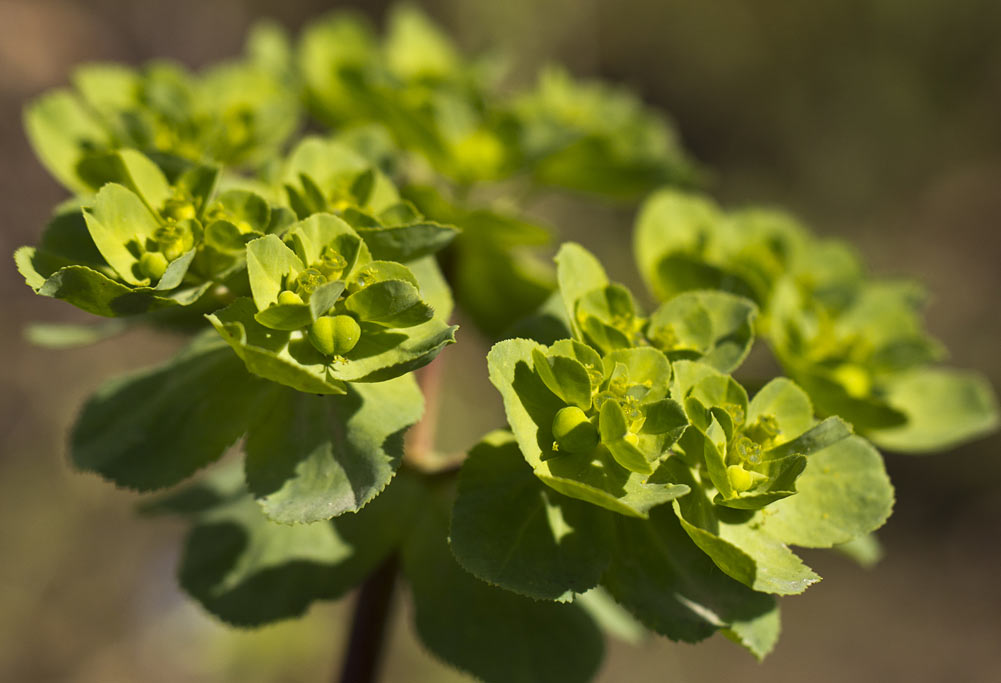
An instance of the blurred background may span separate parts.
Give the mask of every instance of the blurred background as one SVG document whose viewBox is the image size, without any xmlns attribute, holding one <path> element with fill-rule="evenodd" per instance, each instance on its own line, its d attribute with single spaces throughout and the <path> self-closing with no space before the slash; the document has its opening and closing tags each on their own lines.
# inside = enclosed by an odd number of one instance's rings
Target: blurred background
<svg viewBox="0 0 1001 683">
<path fill-rule="evenodd" d="M 777 204 L 791 209 L 819 232 L 855 242 L 877 275 L 919 277 L 934 295 L 928 309 L 929 328 L 951 348 L 953 364 L 980 369 L 1001 386 L 1001 4 L 993 0 L 815 0 L 809 3 L 731 0 L 429 0 L 421 4 L 467 49 L 497 48 L 510 54 L 514 77 L 526 80 L 547 60 L 563 61 L 576 73 L 620 81 L 671 114 L 689 151 L 715 171 L 712 192 L 726 204 Z M 28 321 L 81 320 L 67 305 L 31 294 L 9 260 L 0 271 L 3 293 L 0 381 L 0 681 L 257 682 L 330 680 L 340 658 L 350 602 L 314 607 L 304 620 L 253 632 L 228 631 L 178 591 L 173 576 L 184 528 L 171 520 L 142 520 L 132 512 L 136 497 L 69 468 L 64 438 L 80 402 L 108 375 L 160 361 L 178 342 L 137 332 L 88 348 L 63 352 L 34 349 L 22 339 Z M 876 681 L 995 681 L 1001 668 L 1001 553 L 997 541 L 1001 520 L 1001 438 L 997 436 L 933 457 L 886 456 L 899 501 L 882 537 L 888 557 L 871 571 L 829 553 L 803 553 L 825 580 L 799 597 L 783 600 L 784 633 L 775 652 L 761 665 L 719 636 L 695 647 L 653 638 L 638 646 L 611 643 L 600 681 Z M 296 31 L 308 18 L 349 3 L 248 0 L 0 0 L 0 202 L 3 217 L 2 254 L 34 241 L 63 191 L 34 158 L 21 129 L 20 110 L 29 98 L 65 82 L 73 65 L 92 60 L 142 61 L 165 56 L 196 67 L 237 54 L 249 24 L 267 16 Z M 457 451 L 500 422 L 499 401 L 487 382 L 482 343 L 467 325 L 446 371 L 460 388 L 445 399 L 443 415 L 464 414 L 463 424 L 441 423 L 442 447 Z M 635 284 L 630 255 L 631 212 L 560 199 L 539 207 L 564 233 L 601 253 L 615 279 Z M 429 657 L 414 641 L 403 600 L 396 612 L 384 681 L 465 681 Z M 388 2 L 352 3 L 379 22 Z"/>
</svg>

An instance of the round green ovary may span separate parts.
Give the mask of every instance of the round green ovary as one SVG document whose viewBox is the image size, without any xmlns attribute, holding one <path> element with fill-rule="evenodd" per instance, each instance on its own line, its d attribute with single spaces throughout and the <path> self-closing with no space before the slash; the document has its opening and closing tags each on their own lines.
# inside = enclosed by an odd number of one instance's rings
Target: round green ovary
<svg viewBox="0 0 1001 683">
<path fill-rule="evenodd" d="M 141 257 L 139 263 L 139 268 L 143 275 L 149 278 L 153 281 L 158 281 L 163 275 L 168 265 L 166 257 L 161 252 L 146 252 Z"/>
<path fill-rule="evenodd" d="M 357 344 L 361 335 L 361 328 L 355 319 L 346 315 L 324 316 L 317 319 L 310 327 L 308 334 L 308 339 L 317 350 L 328 356 L 341 356 L 351 351 Z"/>
<path fill-rule="evenodd" d="M 553 420 L 552 429 L 553 436 L 559 449 L 574 453 L 588 453 L 598 445 L 598 436 L 596 428 L 591 424 L 583 410 L 574 406 L 568 406 L 557 412 Z"/>
</svg>

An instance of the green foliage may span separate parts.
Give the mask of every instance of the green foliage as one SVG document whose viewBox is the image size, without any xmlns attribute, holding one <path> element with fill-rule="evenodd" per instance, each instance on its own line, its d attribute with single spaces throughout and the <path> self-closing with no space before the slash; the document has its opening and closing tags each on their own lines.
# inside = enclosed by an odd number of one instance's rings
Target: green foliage
<svg viewBox="0 0 1001 683">
<path fill-rule="evenodd" d="M 244 58 L 194 74 L 172 64 L 82 66 L 69 87 L 42 95 L 25 109 L 26 132 L 44 166 L 74 195 L 56 208 L 37 245 L 16 250 L 14 263 L 32 290 L 107 319 L 91 325 L 37 325 L 28 334 L 37 344 L 68 349 L 145 325 L 188 336 L 186 347 L 162 366 L 109 381 L 85 404 L 71 433 L 72 462 L 120 486 L 143 491 L 165 489 L 211 469 L 142 508 L 181 516 L 191 524 L 179 570 L 181 585 L 211 613 L 234 625 L 251 626 L 300 615 L 315 601 L 342 597 L 381 567 L 399 567 L 410 588 L 417 634 L 432 653 L 461 670 L 490 681 L 586 681 L 600 667 L 603 631 L 634 641 L 646 630 L 691 643 L 719 632 L 762 659 L 780 634 L 777 595 L 798 594 L 819 579 L 793 548 L 833 548 L 871 564 L 880 553 L 872 533 L 890 516 L 894 493 L 875 445 L 907 453 L 942 450 L 997 429 L 999 408 L 991 387 L 977 374 L 938 367 L 944 349 L 924 331 L 916 286 L 870 279 L 848 246 L 819 239 L 783 213 L 753 209 L 727 212 L 690 188 L 701 177 L 663 117 L 623 90 L 548 67 L 531 87 L 513 91 L 493 59 L 467 59 L 446 34 L 410 5 L 392 10 L 384 37 L 353 14 L 337 13 L 308 25 L 295 43 L 273 25 L 253 29 Z M 457 339 L 453 308 L 494 343 L 485 360 L 511 430 L 489 432 L 457 467 L 434 454 L 427 423 L 407 437 L 438 389 L 435 367 L 414 375 Z M 650 310 L 578 243 L 559 246 L 553 268 L 540 256 L 555 234 L 531 215 L 522 198 L 559 189 L 621 201 L 645 199 L 635 231 L 638 270 L 659 303 Z M 760 378 L 752 396 L 736 377 L 758 336 L 762 336 L 788 377 Z M 292 140 L 307 112 L 329 131 Z"/>
<path fill-rule="evenodd" d="M 818 239 L 786 215 L 753 209 L 726 213 L 704 197 L 664 189 L 645 201 L 636 225 L 635 250 L 640 269 L 653 294 L 664 301 L 682 292 L 712 288 L 752 297 L 763 311 L 756 325 L 785 371 L 806 389 L 820 414 L 841 416 L 878 443 L 893 450 L 916 453 L 938 450 L 974 438 L 995 427 L 999 412 L 991 390 L 978 378 L 935 367 L 943 352 L 939 344 L 924 331 L 920 315 L 921 289 L 909 283 L 874 280 L 865 275 L 859 259 L 845 244 Z"/>
</svg>

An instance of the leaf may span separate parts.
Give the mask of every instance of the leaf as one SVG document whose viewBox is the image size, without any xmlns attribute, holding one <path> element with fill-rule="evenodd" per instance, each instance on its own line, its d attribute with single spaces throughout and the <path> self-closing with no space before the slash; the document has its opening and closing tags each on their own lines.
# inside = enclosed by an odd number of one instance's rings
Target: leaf
<svg viewBox="0 0 1001 683">
<path fill-rule="evenodd" d="M 357 232 L 366 242 L 374 258 L 406 262 L 436 253 L 447 246 L 459 234 L 459 229 L 450 225 L 444 225 L 432 222 L 415 222 L 406 224 L 356 228 Z"/>
<path fill-rule="evenodd" d="M 815 424 L 813 407 L 807 394 L 790 379 L 779 377 L 771 380 L 754 395 L 748 406 L 746 424 L 751 428 L 764 418 L 771 418 L 775 420 L 778 432 L 774 439 L 775 445 L 789 441 L 792 435 L 799 435 L 809 430 Z"/>
<path fill-rule="evenodd" d="M 809 455 L 806 469 L 796 481 L 797 494 L 768 506 L 762 521 L 762 530 L 784 543 L 806 547 L 828 547 L 849 542 L 882 526 L 890 515 L 894 500 L 894 493 L 879 453 L 861 437 L 850 437 Z"/>
<path fill-rule="evenodd" d="M 589 454 L 581 455 L 553 451 L 551 427 L 554 416 L 564 405 L 545 385 L 533 369 L 532 350 L 545 348 L 528 340 L 515 339 L 498 342 L 487 355 L 490 379 L 502 396 L 508 420 L 523 456 L 542 481 L 562 494 L 592 503 L 621 514 L 644 518 L 650 508 L 672 500 L 688 492 L 688 486 L 674 484 L 662 467 L 649 477 L 630 472 L 616 463 L 606 449 L 600 448 Z"/>
<path fill-rule="evenodd" d="M 488 681 L 518 681 L 522 683 L 585 683 L 595 675 L 603 655 L 602 635 L 587 615 L 575 605 L 537 601 L 487 585 L 462 569 L 453 557 L 446 541 L 448 526 L 447 508 L 437 501 L 427 501 L 423 506 L 412 508 L 421 515 L 404 546 L 403 563 L 414 601 L 416 629 L 423 644 L 435 655 L 456 668 Z"/>
<path fill-rule="evenodd" d="M 323 356 L 298 332 L 274 330 L 263 326 L 255 319 L 256 307 L 250 299 L 241 297 L 225 308 L 207 317 L 219 333 L 234 349 L 252 373 L 307 393 L 336 394 L 344 393 L 344 382 L 380 382 L 399 376 L 427 364 L 446 346 L 454 342 L 457 326 L 449 326 L 435 318 L 419 326 L 402 329 L 388 329 L 376 326 L 363 326 L 361 340 L 343 358 L 333 359 Z"/>
<path fill-rule="evenodd" d="M 28 325 L 25 331 L 25 337 L 31 343 L 42 348 L 55 349 L 67 349 L 88 346 L 115 336 L 127 330 L 129 326 L 125 321 L 111 320 L 93 324 L 36 323 Z"/>
<path fill-rule="evenodd" d="M 603 588 L 599 586 L 574 597 L 574 604 L 580 606 L 601 628 L 605 633 L 631 645 L 640 645 L 648 633 L 647 629 L 640 623 Z"/>
<path fill-rule="evenodd" d="M 576 337 L 580 338 L 582 334 L 576 314 L 576 302 L 590 291 L 604 286 L 609 283 L 603 267 L 597 259 L 579 244 L 568 242 L 561 246 L 555 258 L 559 287 L 571 325 Z"/>
<path fill-rule="evenodd" d="M 207 285 L 166 296 L 149 287 L 131 287 L 116 281 L 89 267 L 76 265 L 61 267 L 46 278 L 41 272 L 51 271 L 51 257 L 31 247 L 22 247 L 15 252 L 15 263 L 27 282 L 38 294 L 63 300 L 87 312 L 104 317 L 117 317 L 135 315 L 178 305 L 186 305 L 194 302 L 207 289 Z"/>
<path fill-rule="evenodd" d="M 683 290 L 661 275 L 668 270 L 662 263 L 666 256 L 677 253 L 687 254 L 696 253 L 704 245 L 716 224 L 723 219 L 721 213 L 715 204 L 699 195 L 664 188 L 644 201 L 637 219 L 633 243 L 635 258 L 642 276 L 648 287 L 658 299 L 666 301 Z"/>
<path fill-rule="evenodd" d="M 429 306 L 421 300 L 419 291 L 412 283 L 399 280 L 383 280 L 364 287 L 350 295 L 344 301 L 344 305 L 347 310 L 356 314 L 361 321 L 379 324 L 394 328 L 410 327 L 429 321 L 433 316 L 433 312 Z"/>
<path fill-rule="evenodd" d="M 109 134 L 94 116 L 84 107 L 79 99 L 70 91 L 61 89 L 46 94 L 29 104 L 24 113 L 24 124 L 27 135 L 36 153 L 49 172 L 65 186 L 75 192 L 91 192 L 95 189 L 77 175 L 77 165 L 90 149 L 105 149 L 110 143 Z"/>
<path fill-rule="evenodd" d="M 251 424 L 245 448 L 247 455 L 245 463 L 248 487 L 270 519 L 284 523 L 311 523 L 361 509 L 387 486 L 398 468 L 403 454 L 403 432 L 420 418 L 423 411 L 423 398 L 412 375 L 381 383 L 348 385 L 345 396 L 320 397 L 283 390 L 265 416 Z"/>
<path fill-rule="evenodd" d="M 734 523 L 725 523 L 713 513 L 701 522 L 708 525 L 709 529 L 688 521 L 676 502 L 675 510 L 684 529 L 692 539 L 713 561 L 723 571 L 747 586 L 761 592 L 788 595 L 801 593 L 810 585 L 821 579 L 782 543 L 761 530 L 749 520 L 736 517 Z M 745 511 L 733 511 L 739 514 Z"/>
<path fill-rule="evenodd" d="M 122 149 L 107 154 L 86 156 L 77 166 L 77 173 L 94 189 L 102 188 L 107 182 L 120 184 L 140 197 L 151 212 L 156 213 L 162 208 L 172 192 L 166 178 L 158 166 L 142 153 L 129 149 Z"/>
<path fill-rule="evenodd" d="M 889 382 L 887 401 L 906 416 L 908 422 L 898 427 L 871 430 L 867 434 L 877 445 L 890 450 L 908 453 L 927 453 L 944 450 L 981 437 L 997 430 L 1000 423 L 998 402 L 989 382 L 979 374 L 946 368 L 921 368 L 896 377 Z"/>
<path fill-rule="evenodd" d="M 610 452 L 617 463 L 628 470 L 644 475 L 653 474 L 654 468 L 642 451 L 635 445 L 626 440 L 628 429 L 621 406 L 614 400 L 606 400 L 601 407 L 599 415 L 599 426 L 601 442 Z"/>
<path fill-rule="evenodd" d="M 301 272 L 306 266 L 295 253 L 278 236 L 269 234 L 254 240 L 247 244 L 247 271 L 256 309 L 262 311 L 277 302 L 279 293 L 284 289 L 285 281 Z"/>
<path fill-rule="evenodd" d="M 142 490 L 163 488 L 180 482 L 200 468 L 216 460 L 244 434 L 255 413 L 266 402 L 268 386 L 248 373 L 225 345 L 211 338 L 200 338 L 172 360 L 158 367 L 112 380 L 100 388 L 86 403 L 73 428 L 70 441 L 72 459 L 78 468 L 95 472 L 121 486 Z"/>
<path fill-rule="evenodd" d="M 583 364 L 573 358 L 560 355 L 547 355 L 537 348 L 532 350 L 532 354 L 534 366 L 544 384 L 558 397 L 565 403 L 569 405 L 574 405 L 586 411 L 591 407 L 592 386 L 588 371 Z"/>
<path fill-rule="evenodd" d="M 146 239 L 151 238 L 159 225 L 155 217 L 136 194 L 119 184 L 109 183 L 97 193 L 92 209 L 83 211 L 88 229 L 95 244 L 107 262 L 125 282 L 134 285 L 148 285 L 148 278 L 138 279 L 132 269 L 139 259 L 126 247 L 129 242 L 136 242 L 144 246 Z"/>
<path fill-rule="evenodd" d="M 701 361 L 723 372 L 732 372 L 744 361 L 754 341 L 754 323 L 758 310 L 756 305 L 750 300 L 724 292 L 710 291 L 696 291 L 679 294 L 657 309 L 650 318 L 647 337 L 673 359 L 682 358 Z"/>
<path fill-rule="evenodd" d="M 792 455 L 809 455 L 850 437 L 852 433 L 851 426 L 839 418 L 830 417 L 795 438 L 765 452 L 762 456 L 763 460 L 777 460 Z"/>
<path fill-rule="evenodd" d="M 450 535 L 452 552 L 462 567 L 483 581 L 539 600 L 555 600 L 570 592 L 581 593 L 597 585 L 611 557 L 611 525 L 607 514 L 591 506 L 559 494 L 542 484 L 525 462 L 512 436 L 504 432 L 493 432 L 472 449 L 462 467 L 456 500 L 453 508 Z"/>
<path fill-rule="evenodd" d="M 394 551 L 409 530 L 408 511 L 419 497 L 420 484 L 402 475 L 382 495 L 356 514 L 342 516 L 330 522 L 290 526 L 269 521 L 248 495 L 209 494 L 222 502 L 199 513 L 185 542 L 179 574 L 182 587 L 212 613 L 228 623 L 240 626 L 254 626 L 301 615 L 313 601 L 337 599 L 356 586 Z"/>
<path fill-rule="evenodd" d="M 778 611 L 774 597 L 754 591 L 724 574 L 688 536 L 668 506 L 653 509 L 648 520 L 617 519 L 617 544 L 612 563 L 602 583 L 616 599 L 649 628 L 676 641 L 698 642 L 722 628 L 745 628 L 752 623 Z M 752 641 L 752 650 L 759 658 L 769 651 L 778 637 Z"/>
<path fill-rule="evenodd" d="M 426 302 L 433 308 L 436 318 L 446 321 L 451 318 L 454 303 L 451 290 L 434 257 L 427 256 L 408 263 L 407 267 L 417 280 L 422 300 Z"/>
</svg>

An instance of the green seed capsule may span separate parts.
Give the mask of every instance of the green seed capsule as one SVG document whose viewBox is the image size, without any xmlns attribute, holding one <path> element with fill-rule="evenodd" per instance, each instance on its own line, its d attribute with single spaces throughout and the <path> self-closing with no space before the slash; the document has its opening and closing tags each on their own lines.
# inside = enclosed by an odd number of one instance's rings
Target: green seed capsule
<svg viewBox="0 0 1001 683">
<path fill-rule="evenodd" d="M 593 450 L 598 444 L 598 434 L 596 428 L 588 419 L 584 411 L 575 406 L 568 406 L 557 412 L 552 423 L 552 432 L 559 449 L 572 453 L 587 453 Z"/>
<path fill-rule="evenodd" d="M 727 468 L 727 476 L 733 489 L 737 492 L 743 492 L 749 490 L 753 484 L 753 476 L 739 465 L 732 465 Z"/>
<path fill-rule="evenodd" d="M 161 252 L 145 252 L 141 257 L 139 263 L 139 268 L 142 273 L 153 281 L 158 281 L 163 275 L 168 265 L 166 257 Z"/>
<path fill-rule="evenodd" d="M 310 327 L 308 334 L 308 339 L 317 350 L 327 356 L 341 356 L 351 351 L 359 341 L 361 334 L 361 328 L 355 319 L 347 315 L 339 315 L 337 316 L 323 316 L 317 319 Z"/>
<path fill-rule="evenodd" d="M 299 294 L 289 290 L 282 290 L 277 297 L 277 304 L 303 304 L 303 301 Z"/>
</svg>

